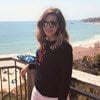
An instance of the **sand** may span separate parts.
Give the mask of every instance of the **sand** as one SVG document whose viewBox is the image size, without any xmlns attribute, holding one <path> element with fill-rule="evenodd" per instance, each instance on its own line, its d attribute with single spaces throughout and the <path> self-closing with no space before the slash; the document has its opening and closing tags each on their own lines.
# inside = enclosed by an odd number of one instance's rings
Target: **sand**
<svg viewBox="0 0 100 100">
<path fill-rule="evenodd" d="M 0 70 L 0 72 L 2 76 L 2 82 L 3 90 L 9 92 L 9 90 L 8 86 L 10 83 L 10 91 L 11 91 L 16 87 L 15 80 L 15 68 L 10 68 L 9 71 L 9 75 L 10 79 L 8 84 L 8 71 L 7 73 L 7 71 L 9 70 L 5 69 Z M 0 61 L 0 67 L 13 66 L 15 65 L 15 62 L 12 60 L 8 60 L 10 61 Z M 17 57 L 17 54 L 6 54 L 4 55 L 0 55 L 0 59 L 3 58 L 7 58 L 11 57 L 17 59 L 16 55 Z M 17 85 L 21 84 L 20 83 L 20 80 L 19 82 L 20 78 L 20 72 L 17 68 Z M 25 67 L 25 64 L 24 64 L 17 62 L 16 65 L 22 67 L 22 68 Z M 1 77 L 0 79 L 0 85 L 1 83 Z M 24 81 L 25 80 L 22 80 L 22 84 Z M 1 91 L 1 86 L 0 89 Z"/>
<path fill-rule="evenodd" d="M 100 48 L 88 47 L 89 48 L 85 47 L 77 46 L 79 47 L 73 47 L 73 56 L 74 60 L 76 60 L 80 59 L 85 56 L 89 56 L 93 57 L 98 54 L 100 54 Z"/>
<path fill-rule="evenodd" d="M 98 54 L 100 54 L 100 42 L 96 41 L 98 42 L 90 44 L 85 45 L 73 46 L 72 45 L 73 51 L 73 56 L 74 60 L 80 59 L 85 56 L 91 56 L 92 57 Z M 8 62 L 4 61 L 0 61 L 0 66 L 13 65 L 14 65 L 14 61 L 6 61 Z M 17 57 L 15 57 L 19 54 L 7 54 L 3 55 L 0 55 L 0 58 L 11 57 L 17 59 Z M 25 65 L 21 64 L 21 67 L 25 67 L 23 66 Z M 20 64 L 20 63 L 16 63 L 19 64 Z"/>
<path fill-rule="evenodd" d="M 100 54 L 100 42 L 97 41 L 97 42 L 90 44 L 92 43 L 85 45 L 73 46 L 72 44 L 73 52 L 73 56 L 74 60 L 80 59 L 85 56 L 91 56 L 92 57 L 98 54 Z M 3 66 L 14 65 L 14 61 L 0 61 L 0 66 Z M 0 55 L 0 58 L 11 57 L 17 59 L 17 55 L 19 54 L 6 54 L 4 55 Z M 22 67 L 24 67 L 24 64 L 16 63 Z"/>
<path fill-rule="evenodd" d="M 76 46 L 74 47 L 73 45 L 73 56 L 74 60 L 80 59 L 84 56 L 91 56 L 92 57 L 96 55 L 96 54 L 100 54 L 100 47 L 99 46 L 93 47 L 93 43 L 91 47 L 91 45 L 89 45 L 85 47 L 81 45 L 82 46 Z M 14 62 L 15 61 L 0 61 L 0 67 L 8 66 L 16 64 Z M 19 54 L 6 54 L 4 55 L 0 55 L 0 58 L 10 57 L 18 59 L 15 57 Z M 14 88 L 15 86 L 15 84 L 12 84 L 11 81 L 13 79 L 14 79 L 14 74 L 9 76 L 12 78 L 10 78 L 11 80 L 10 80 L 11 88 Z M 8 82 L 6 81 L 7 82 L 3 82 L 4 89 L 6 90 L 8 87 L 7 86 Z M 1 78 L 7 78 L 8 76 L 2 72 L 1 74 L 4 76 Z M 21 66 L 22 68 L 26 66 L 23 64 L 17 63 L 17 65 Z M 13 73 L 13 70 L 9 71 L 12 73 Z M 19 77 L 19 74 L 18 75 Z"/>
</svg>

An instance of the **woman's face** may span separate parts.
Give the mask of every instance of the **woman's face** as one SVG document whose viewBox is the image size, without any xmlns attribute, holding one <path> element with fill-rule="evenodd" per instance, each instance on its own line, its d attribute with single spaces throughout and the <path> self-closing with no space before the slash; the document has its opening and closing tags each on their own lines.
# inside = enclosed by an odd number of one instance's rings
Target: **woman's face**
<svg viewBox="0 0 100 100">
<path fill-rule="evenodd" d="M 48 38 L 49 39 L 53 39 L 55 37 L 55 33 L 56 33 L 58 28 L 58 24 L 56 15 L 50 14 L 46 17 L 46 18 L 43 24 L 43 30 L 46 35 Z"/>
</svg>

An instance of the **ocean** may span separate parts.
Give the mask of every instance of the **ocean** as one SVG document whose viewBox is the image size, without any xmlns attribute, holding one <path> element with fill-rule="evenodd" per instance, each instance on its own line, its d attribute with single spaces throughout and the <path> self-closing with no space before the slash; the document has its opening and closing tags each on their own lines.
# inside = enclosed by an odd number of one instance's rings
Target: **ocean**
<svg viewBox="0 0 100 100">
<path fill-rule="evenodd" d="M 38 43 L 36 39 L 36 33 L 35 35 L 36 25 L 37 23 L 34 21 L 13 21 L 9 22 L 11 21 L 5 22 L 7 21 L 1 21 L 0 24 L 0 54 L 16 54 L 31 53 L 35 53 L 38 47 Z M 67 29 L 70 37 L 70 41 L 73 46 L 76 46 L 84 44 L 84 45 L 92 42 L 100 41 L 100 24 L 85 23 L 79 20 L 70 20 L 72 21 L 67 21 Z"/>
</svg>

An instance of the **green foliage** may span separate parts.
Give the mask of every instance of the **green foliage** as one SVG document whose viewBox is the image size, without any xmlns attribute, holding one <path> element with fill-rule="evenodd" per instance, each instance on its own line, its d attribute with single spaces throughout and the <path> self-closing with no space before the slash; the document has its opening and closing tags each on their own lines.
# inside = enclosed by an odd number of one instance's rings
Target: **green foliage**
<svg viewBox="0 0 100 100">
<path fill-rule="evenodd" d="M 99 96 L 100 94 L 100 89 L 96 87 L 94 87 L 89 84 L 87 84 L 83 82 L 83 83 L 79 81 L 72 81 L 71 84 L 72 87 L 74 87 L 79 90 L 92 94 Z M 85 96 L 73 91 L 71 94 L 73 99 L 70 100 L 93 100 L 95 100 L 90 98 L 86 96 Z M 75 98 L 76 99 L 74 99 L 74 98 Z"/>
<path fill-rule="evenodd" d="M 74 61 L 73 68 L 78 70 L 86 72 L 92 74 L 96 75 L 100 75 L 100 54 L 98 54 L 93 57 L 88 56 L 84 56 L 82 59 L 76 60 Z M 99 96 L 100 94 L 100 89 L 95 88 L 88 86 L 90 85 L 80 83 L 78 82 L 74 83 L 76 82 L 73 82 L 72 86 L 77 88 L 78 89 L 91 93 Z M 92 99 L 91 99 L 82 95 L 76 94 L 78 93 L 73 93 L 73 96 L 77 98 L 77 99 L 74 100 L 94 100 Z"/>
<path fill-rule="evenodd" d="M 100 54 L 97 55 L 93 57 L 88 56 L 84 56 L 82 59 L 76 60 L 74 61 L 73 68 L 78 70 L 82 71 L 96 75 L 100 75 Z"/>
</svg>

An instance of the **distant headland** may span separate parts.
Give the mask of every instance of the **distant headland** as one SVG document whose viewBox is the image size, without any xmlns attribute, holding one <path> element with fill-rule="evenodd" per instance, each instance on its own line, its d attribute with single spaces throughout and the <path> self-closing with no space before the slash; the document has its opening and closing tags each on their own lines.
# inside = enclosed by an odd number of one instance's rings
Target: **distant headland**
<svg viewBox="0 0 100 100">
<path fill-rule="evenodd" d="M 100 17 L 93 17 L 95 18 L 90 18 L 82 19 L 81 21 L 85 22 L 96 23 L 100 23 Z"/>
</svg>

